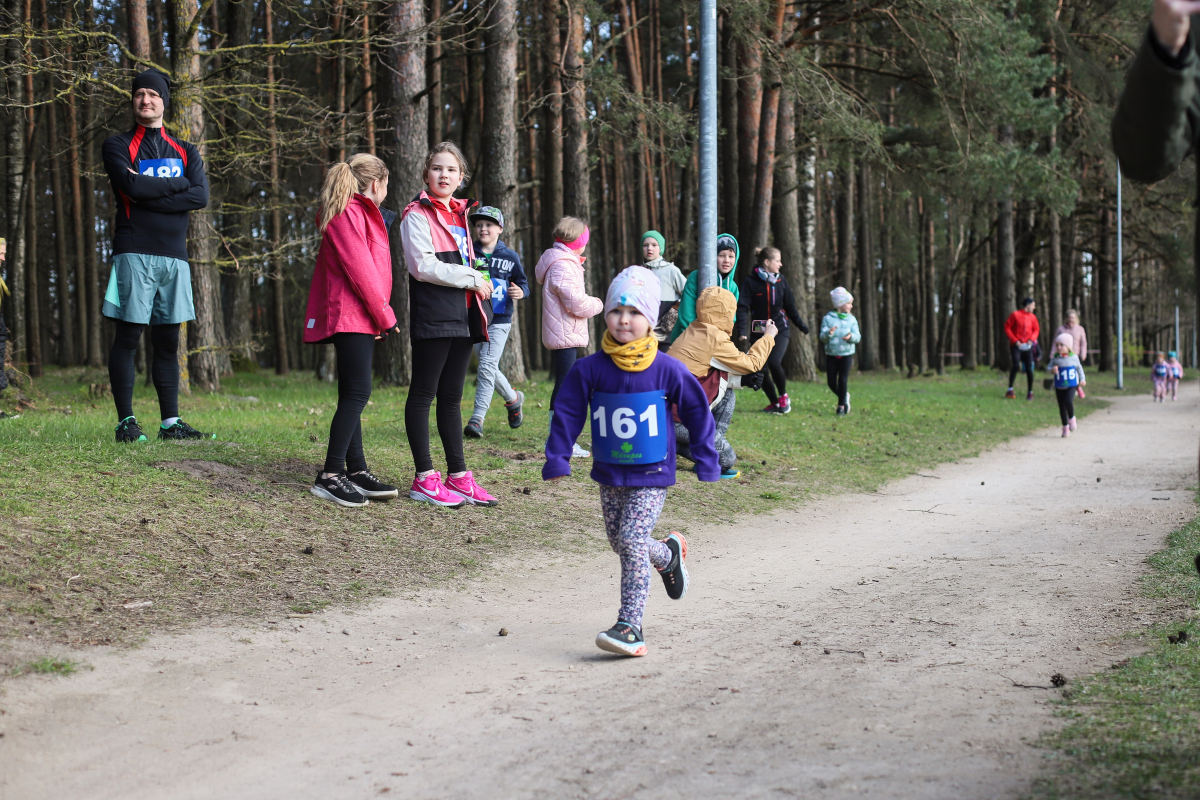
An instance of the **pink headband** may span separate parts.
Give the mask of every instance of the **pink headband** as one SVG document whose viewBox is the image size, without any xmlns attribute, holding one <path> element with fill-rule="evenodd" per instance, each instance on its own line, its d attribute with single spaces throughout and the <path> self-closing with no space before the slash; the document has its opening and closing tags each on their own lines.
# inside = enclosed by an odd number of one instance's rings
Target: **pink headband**
<svg viewBox="0 0 1200 800">
<path fill-rule="evenodd" d="M 584 231 L 574 242 L 566 242 L 561 239 L 556 239 L 556 241 L 573 250 L 577 250 L 582 248 L 587 245 L 590 237 L 590 230 L 586 226 Z"/>
</svg>

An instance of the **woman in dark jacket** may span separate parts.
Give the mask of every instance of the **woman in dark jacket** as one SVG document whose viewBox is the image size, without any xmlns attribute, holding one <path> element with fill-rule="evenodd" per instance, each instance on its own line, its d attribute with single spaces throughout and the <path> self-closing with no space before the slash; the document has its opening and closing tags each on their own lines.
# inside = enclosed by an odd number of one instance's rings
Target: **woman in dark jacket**
<svg viewBox="0 0 1200 800">
<path fill-rule="evenodd" d="M 753 332 L 753 321 L 773 320 L 778 328 L 775 344 L 764 370 L 763 391 L 771 402 L 763 411 L 771 413 L 785 414 L 791 411 L 790 402 L 786 392 L 786 380 L 781 360 L 788 347 L 792 326 L 806 335 L 810 330 L 798 313 L 791 288 L 780 271 L 782 265 L 781 252 L 775 247 L 763 247 L 756 251 L 757 264 L 740 283 L 738 307 L 738 318 L 747 320 L 752 343 L 762 336 L 762 332 Z M 740 338 L 746 340 L 744 333 Z"/>
</svg>

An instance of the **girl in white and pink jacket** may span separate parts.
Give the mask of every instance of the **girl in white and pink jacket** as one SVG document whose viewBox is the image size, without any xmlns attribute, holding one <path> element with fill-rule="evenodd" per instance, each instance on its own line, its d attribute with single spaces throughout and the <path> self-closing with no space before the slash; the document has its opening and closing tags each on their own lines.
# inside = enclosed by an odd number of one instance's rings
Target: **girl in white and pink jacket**
<svg viewBox="0 0 1200 800">
<path fill-rule="evenodd" d="M 551 399 L 551 419 L 560 387 L 577 358 L 577 348 L 589 346 L 588 320 L 603 311 L 603 300 L 586 294 L 582 254 L 591 235 L 586 224 L 578 218 L 566 216 L 556 226 L 554 231 L 555 245 L 543 253 L 535 268 L 536 279 L 543 287 L 542 339 L 546 348 L 552 351 L 555 381 Z M 591 454 L 575 443 L 573 457 L 587 457 Z"/>
</svg>

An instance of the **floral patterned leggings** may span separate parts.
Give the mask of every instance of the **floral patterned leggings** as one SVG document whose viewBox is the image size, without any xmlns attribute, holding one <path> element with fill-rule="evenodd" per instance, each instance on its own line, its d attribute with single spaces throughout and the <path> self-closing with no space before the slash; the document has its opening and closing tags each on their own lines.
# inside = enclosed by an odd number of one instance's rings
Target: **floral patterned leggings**
<svg viewBox="0 0 1200 800">
<path fill-rule="evenodd" d="M 621 602 L 619 619 L 640 628 L 652 576 L 651 566 L 661 569 L 670 565 L 672 554 L 666 545 L 652 538 L 653 529 L 665 503 L 667 491 L 666 487 L 616 487 L 600 485 L 601 506 L 607 534 L 611 546 L 621 559 Z"/>
</svg>

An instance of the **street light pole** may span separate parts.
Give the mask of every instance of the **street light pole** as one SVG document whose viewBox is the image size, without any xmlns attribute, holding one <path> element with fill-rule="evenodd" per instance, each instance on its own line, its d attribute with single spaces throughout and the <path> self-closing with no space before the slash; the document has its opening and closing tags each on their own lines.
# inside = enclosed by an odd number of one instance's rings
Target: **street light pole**
<svg viewBox="0 0 1200 800">
<path fill-rule="evenodd" d="M 701 0 L 699 27 L 699 176 L 698 262 L 700 288 L 717 285 L 716 255 L 718 170 L 717 159 L 717 9 L 716 0 Z"/>
<path fill-rule="evenodd" d="M 1117 346 L 1117 389 L 1123 389 L 1123 276 L 1123 231 L 1122 208 L 1122 181 L 1120 167 L 1118 162 L 1117 169 L 1117 186 L 1116 205 L 1117 227 L 1117 274 L 1116 278 Z"/>
</svg>

